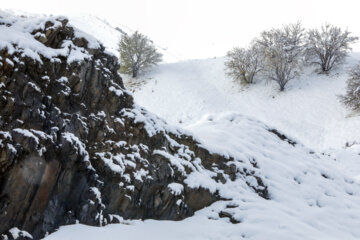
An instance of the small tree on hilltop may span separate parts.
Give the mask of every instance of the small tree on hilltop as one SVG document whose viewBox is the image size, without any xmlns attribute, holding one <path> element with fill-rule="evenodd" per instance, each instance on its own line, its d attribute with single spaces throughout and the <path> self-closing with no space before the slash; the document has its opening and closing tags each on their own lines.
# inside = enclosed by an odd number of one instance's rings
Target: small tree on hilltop
<svg viewBox="0 0 360 240">
<path fill-rule="evenodd" d="M 285 25 L 282 29 L 274 29 L 262 32 L 260 37 L 256 41 L 262 49 L 264 71 L 268 78 L 274 81 L 279 85 L 280 91 L 284 90 L 287 83 L 299 75 L 302 68 L 303 46 L 303 33 L 304 31 L 300 23 Z"/>
<path fill-rule="evenodd" d="M 261 70 L 261 57 L 259 49 L 255 46 L 248 49 L 240 48 L 235 48 L 227 53 L 227 59 L 225 63 L 227 70 L 227 74 L 233 78 L 233 79 L 238 81 L 242 84 L 250 84 L 254 82 L 254 78 L 257 73 Z"/>
<path fill-rule="evenodd" d="M 120 70 L 122 73 L 131 74 L 133 78 L 136 78 L 140 70 L 144 69 L 148 67 L 157 65 L 158 63 L 162 61 L 162 54 L 158 53 L 156 48 L 153 43 L 149 38 L 142 34 L 137 31 L 131 35 L 123 35 L 119 43 L 120 61 Z"/>
<path fill-rule="evenodd" d="M 321 27 L 321 30 L 315 29 L 310 30 L 307 32 L 306 47 L 306 53 L 309 64 L 313 64 L 320 65 L 322 71 L 327 72 L 331 70 L 335 64 L 340 64 L 344 60 L 348 53 L 351 49 L 350 45 L 358 40 L 358 37 L 349 36 L 351 33 L 347 30 L 343 31 L 341 28 L 328 24 L 326 24 Z"/>
<path fill-rule="evenodd" d="M 360 110 L 360 65 L 358 65 L 351 71 L 350 76 L 350 77 L 347 81 L 347 90 L 345 95 L 341 96 L 340 95 L 341 102 L 345 104 L 348 107 L 353 110 Z"/>
</svg>

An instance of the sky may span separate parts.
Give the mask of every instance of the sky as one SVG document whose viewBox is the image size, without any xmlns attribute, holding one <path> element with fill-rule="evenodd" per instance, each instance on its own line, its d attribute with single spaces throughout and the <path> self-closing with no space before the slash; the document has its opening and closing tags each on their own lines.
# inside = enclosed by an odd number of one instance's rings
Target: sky
<svg viewBox="0 0 360 240">
<path fill-rule="evenodd" d="M 166 49 L 176 60 L 209 58 L 225 55 L 227 51 L 236 46 L 246 47 L 252 39 L 262 31 L 274 27 L 280 27 L 284 24 L 301 21 L 305 27 L 310 28 L 318 27 L 327 22 L 348 29 L 356 35 L 360 36 L 359 8 L 360 0 L 298 0 L 294 1 L 288 0 L 116 0 L 87 1 L 79 0 L 13 0 L 1 2 L 0 9 L 10 9 L 33 13 L 41 13 L 59 15 L 95 15 L 129 32 L 138 30 L 148 36 L 159 46 Z M 360 51 L 360 43 L 354 44 L 354 50 Z"/>
</svg>

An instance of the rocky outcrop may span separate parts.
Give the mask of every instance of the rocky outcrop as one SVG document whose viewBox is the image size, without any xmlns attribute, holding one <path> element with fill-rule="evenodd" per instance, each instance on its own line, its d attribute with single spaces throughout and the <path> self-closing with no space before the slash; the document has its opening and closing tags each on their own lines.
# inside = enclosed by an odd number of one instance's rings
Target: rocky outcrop
<svg viewBox="0 0 360 240">
<path fill-rule="evenodd" d="M 124 87 L 118 72 L 119 67 L 117 58 L 108 54 L 100 44 L 69 25 L 66 19 L 59 18 L 6 20 L 0 18 L 0 30 L 19 35 L 19 40 L 7 41 L 2 38 L 0 54 L 0 234 L 4 238 L 28 238 L 30 233 L 35 240 L 63 225 L 78 222 L 99 226 L 112 222 L 119 222 L 123 219 L 142 219 L 146 218 L 180 220 L 221 198 L 216 187 L 210 187 L 243 176 L 256 175 L 256 163 L 247 169 L 241 168 L 230 159 L 214 154 L 201 147 L 191 136 L 169 126 L 160 119 L 135 104 L 131 95 Z M 267 199 L 267 189 L 260 178 L 256 176 L 257 186 L 252 182 L 250 187 Z"/>
</svg>

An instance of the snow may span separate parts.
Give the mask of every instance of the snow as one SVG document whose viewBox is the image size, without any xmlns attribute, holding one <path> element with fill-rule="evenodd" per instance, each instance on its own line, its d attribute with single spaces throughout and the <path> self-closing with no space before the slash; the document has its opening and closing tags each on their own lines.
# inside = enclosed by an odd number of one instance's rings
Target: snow
<svg viewBox="0 0 360 240">
<path fill-rule="evenodd" d="M 169 160 L 169 161 L 171 165 L 172 166 L 177 168 L 177 170 L 184 173 L 185 172 L 185 168 L 181 162 L 180 162 L 178 158 L 175 157 L 169 153 L 165 151 L 161 150 L 155 150 L 154 152 L 153 150 L 153 155 L 160 155 L 164 157 Z M 186 164 L 186 162 L 182 162 L 185 164 Z"/>
<path fill-rule="evenodd" d="M 68 40 L 63 42 L 61 48 L 57 49 L 47 47 L 39 41 L 35 39 L 35 36 L 39 36 L 39 34 L 31 35 L 32 32 L 39 29 L 44 30 L 45 28 L 45 22 L 53 22 L 51 29 L 56 29 L 62 25 L 60 21 L 64 17 L 53 17 L 55 16 L 45 17 L 33 16 L 19 17 L 3 11 L 0 11 L 1 21 L 5 23 L 4 25 L 0 25 L 0 49 L 7 49 L 8 53 L 12 54 L 16 51 L 21 53 L 22 57 L 26 56 L 31 58 L 38 62 L 42 63 L 41 56 L 53 60 L 55 60 L 58 56 L 67 57 L 68 64 L 85 60 L 91 58 L 88 52 L 83 48 L 75 46 L 72 41 Z M 99 48 L 100 46 L 97 40 L 93 37 L 75 28 L 75 36 L 81 37 L 85 37 L 88 42 L 89 48 Z M 13 62 L 9 59 L 5 59 L 7 63 L 13 66 Z M 11 26 L 7 26 L 8 23 Z"/>
<path fill-rule="evenodd" d="M 47 139 L 51 139 L 52 141 L 53 137 L 53 136 L 47 134 L 42 131 L 31 129 L 30 130 L 30 131 L 42 139 L 46 140 Z"/>
<path fill-rule="evenodd" d="M 75 147 L 80 155 L 84 158 L 83 161 L 88 163 L 89 164 L 87 168 L 91 170 L 95 170 L 92 166 L 89 159 L 89 154 L 86 149 L 86 147 L 84 143 L 80 141 L 80 139 L 72 133 L 68 132 L 63 132 L 62 135 L 63 139 L 67 141 Z"/>
<path fill-rule="evenodd" d="M 175 195 L 179 195 L 183 192 L 184 188 L 185 187 L 181 184 L 177 183 L 171 183 L 167 185 L 169 186 L 168 187 L 171 192 Z"/>
<path fill-rule="evenodd" d="M 105 153 L 96 153 L 96 155 L 100 157 L 103 162 L 114 172 L 123 173 L 125 169 L 125 166 L 122 159 L 123 159 L 123 155 L 122 154 L 114 156 L 110 155 L 110 158 L 106 157 Z M 113 164 L 115 163 L 112 161 L 115 160 L 117 164 Z M 113 160 L 112 159 L 113 157 Z"/>
<path fill-rule="evenodd" d="M 215 175 L 214 173 L 207 170 L 204 170 L 204 171 L 202 172 L 193 172 L 185 179 L 184 183 L 186 183 L 190 188 L 194 188 L 197 189 L 201 187 L 205 189 L 209 190 L 210 193 L 215 193 L 218 188 L 219 190 L 219 187 L 215 180 L 210 177 L 214 177 Z M 204 175 L 204 172 L 205 171 L 206 172 Z"/>
<path fill-rule="evenodd" d="M 98 239 L 101 235 L 101 239 L 114 240 L 119 238 L 120 235 L 123 239 L 148 239 L 151 235 L 151 239 L 166 240 L 172 239 L 173 240 L 184 240 L 195 239 L 199 240 L 218 239 L 239 239 L 240 234 L 235 235 L 231 238 L 227 233 L 224 238 L 224 232 L 233 232 L 239 228 L 226 223 L 225 221 L 214 221 L 203 218 L 191 218 L 180 222 L 170 221 L 157 221 L 151 220 L 131 222 L 131 224 L 111 224 L 102 228 L 85 226 L 80 224 L 61 227 L 59 231 L 47 237 L 46 239 L 51 240 L 60 239 L 77 240 L 88 239 L 86 240 Z M 86 237 L 84 236 L 84 232 L 87 232 Z"/>
<path fill-rule="evenodd" d="M 35 141 L 36 145 L 39 145 L 39 138 L 36 136 L 30 131 L 26 129 L 16 128 L 12 130 L 12 131 L 17 133 L 23 135 L 24 137 L 31 138 Z"/>
<path fill-rule="evenodd" d="M 36 91 L 40 93 L 41 93 L 41 89 L 34 83 L 32 82 L 28 82 L 29 87 L 30 86 Z"/>
<path fill-rule="evenodd" d="M 304 144 L 320 151 L 331 148 L 339 149 L 345 146 L 346 142 L 358 141 L 358 130 L 360 126 L 360 117 L 352 116 L 348 110 L 339 102 L 338 95 L 345 93 L 345 82 L 348 76 L 347 71 L 360 60 L 360 54 L 353 53 L 347 63 L 328 75 L 316 74 L 314 68 L 305 68 L 304 73 L 299 79 L 295 79 L 290 82 L 285 92 L 280 93 L 277 86 L 271 82 L 263 81 L 247 88 L 241 88 L 225 74 L 224 63 L 224 58 L 217 58 L 201 60 L 192 60 L 169 64 L 163 64 L 142 76 L 139 80 L 148 82 L 139 89 L 133 89 L 135 101 L 140 105 L 153 112 L 173 125 L 179 125 L 185 128 L 200 119 L 206 114 L 230 111 L 238 112 L 263 122 L 272 127 L 280 130 L 295 139 L 299 139 Z M 260 75 L 257 80 L 262 80 Z"/>
<path fill-rule="evenodd" d="M 56 80 L 57 82 L 62 83 L 68 83 L 68 78 L 63 76 L 63 77 L 60 78 Z"/>
<path fill-rule="evenodd" d="M 127 150 L 131 149 L 133 151 L 125 155 L 121 153 L 115 154 L 111 152 L 96 152 L 95 154 L 99 160 L 103 162 L 106 166 L 114 172 L 118 173 L 122 176 L 130 181 L 130 177 L 126 173 L 125 175 L 125 170 L 129 167 L 135 169 L 137 160 L 141 162 L 147 162 L 147 160 L 143 159 L 139 153 L 140 149 L 137 145 L 128 145 L 127 142 L 123 141 L 116 142 L 112 141 L 107 141 L 108 144 L 112 144 L 118 148 L 123 148 Z M 147 176 L 149 172 L 143 168 L 133 172 L 133 178 L 143 182 L 143 177 Z"/>
<path fill-rule="evenodd" d="M 135 103 L 132 109 L 125 108 L 120 111 L 121 116 L 133 119 L 134 123 L 143 123 L 146 130 L 150 137 L 151 136 L 158 134 L 157 133 L 161 132 L 165 132 L 172 133 L 177 135 L 181 135 L 187 132 L 171 125 L 169 125 L 162 119 L 158 117 L 154 114 L 144 109 Z"/>
<path fill-rule="evenodd" d="M 79 37 L 84 37 L 87 39 L 94 36 L 106 47 L 107 51 L 116 56 L 118 56 L 118 41 L 120 40 L 122 33 L 116 30 L 114 26 L 102 19 L 96 16 L 86 15 L 75 15 L 71 16 L 68 16 L 70 25 L 77 29 L 81 29 L 81 31 L 77 31 L 76 36 Z M 95 43 L 97 41 L 91 41 L 91 48 L 98 48 Z"/>
<path fill-rule="evenodd" d="M 10 228 L 9 232 L 15 240 L 16 239 L 23 237 L 26 237 L 32 239 L 33 239 L 31 235 L 27 232 L 22 230 L 19 230 L 19 229 L 15 227 L 11 229 Z"/>
<path fill-rule="evenodd" d="M 102 118 L 106 118 L 106 115 L 104 111 L 100 111 L 97 113 L 97 117 L 98 116 Z"/>
<path fill-rule="evenodd" d="M 6 60 L 7 64 L 12 65 L 10 66 L 14 67 L 14 64 L 10 59 L 6 58 Z"/>
<path fill-rule="evenodd" d="M 100 45 L 98 41 L 94 36 L 78 30 L 77 28 L 73 26 L 75 29 L 76 30 L 74 34 L 76 38 L 83 38 L 87 40 L 88 42 L 88 43 L 87 47 L 91 49 L 96 49 L 100 48 Z"/>
<path fill-rule="evenodd" d="M 217 193 L 223 198 L 228 200 L 219 201 L 195 213 L 193 217 L 178 222 L 149 220 L 143 221 L 131 220 L 124 224 L 110 225 L 100 229 L 80 225 L 61 227 L 59 231 L 45 239 L 95 239 L 100 238 L 111 239 L 121 234 L 124 238 L 141 239 L 148 237 L 159 239 L 250 239 L 254 240 L 273 239 L 283 240 L 326 239 L 360 239 L 360 207 L 360 145 L 354 144 L 350 147 L 344 148 L 347 142 L 354 143 L 359 142 L 358 131 L 360 124 L 359 116 L 353 115 L 339 103 L 337 96 L 343 93 L 347 76 L 346 72 L 360 57 L 354 53 L 347 63 L 328 76 L 315 74 L 313 68 L 306 68 L 302 77 L 291 82 L 285 92 L 279 93 L 274 83 L 259 83 L 248 88 L 240 88 L 225 75 L 223 67 L 224 58 L 190 61 L 171 64 L 165 64 L 142 77 L 149 82 L 134 92 L 135 101 L 149 109 L 156 114 L 149 113 L 137 105 L 134 110 L 126 109 L 121 113 L 137 122 L 143 122 L 150 136 L 160 131 L 192 134 L 202 147 L 231 159 L 227 164 L 234 165 L 237 171 L 235 180 L 226 179 L 226 183 L 216 182 L 213 178 L 217 173 L 203 168 L 200 159 L 189 162 L 193 153 L 188 149 L 180 148 L 177 154 L 172 155 L 160 149 L 152 152 L 167 159 L 172 166 L 184 173 L 184 184 L 195 189 L 201 187 Z M 181 194 L 185 186 L 178 183 L 172 183 L 167 186 L 173 194 Z M 222 218 L 218 215 L 223 211 L 241 224 L 231 224 L 229 218 Z M 255 191 L 263 191 L 266 185 L 269 199 L 262 198 Z M 282 139 L 272 131 L 274 128 L 295 143 Z M 169 143 L 175 147 L 179 144 L 168 136 Z M 136 173 L 136 178 L 142 179 L 147 173 Z M 169 125 L 155 114 L 159 115 L 174 126 Z M 192 170 L 190 174 L 185 174 L 185 167 Z M 262 179 L 264 187 L 258 182 L 258 178 Z M 246 172 L 254 173 L 246 176 Z M 112 155 L 111 162 L 115 159 Z"/>
<path fill-rule="evenodd" d="M 57 232 L 51 235 L 46 239 L 88 239 L 93 237 L 111 239 L 111 234 L 121 233 L 124 238 L 140 239 L 144 236 L 160 239 L 237 239 L 241 236 L 245 239 L 290 239 L 298 240 L 309 239 L 358 239 L 360 235 L 360 229 L 356 227 L 360 222 L 360 186 L 340 168 L 341 162 L 329 156 L 317 153 L 298 142 L 294 146 L 268 130 L 272 129 L 263 123 L 238 113 L 230 112 L 220 114 L 208 115 L 187 128 L 194 133 L 197 140 L 205 147 L 211 151 L 226 155 L 235 159 L 228 164 L 235 164 L 239 171 L 245 171 L 254 172 L 255 176 L 261 177 L 268 188 L 270 200 L 262 199 L 251 187 L 261 189 L 256 179 L 250 176 L 244 177 L 238 176 L 235 181 L 229 181 L 225 184 L 217 182 L 211 178 L 215 173 L 199 168 L 187 176 L 185 183 L 190 187 L 197 188 L 201 186 L 208 189 L 212 192 L 218 191 L 220 196 L 232 201 L 219 201 L 204 209 L 197 212 L 194 217 L 179 222 L 159 221 L 148 220 L 143 222 L 139 221 L 129 221 L 130 225 L 111 225 L 90 234 L 92 227 L 85 227 L 81 225 L 63 227 Z M 228 212 L 235 220 L 240 221 L 240 225 L 229 224 L 229 219 L 220 219 L 218 212 Z M 184 187 L 177 183 L 171 183 L 168 187 L 176 194 L 180 194 Z M 180 169 L 182 160 L 178 157 L 165 155 Z M 250 163 L 253 158 L 259 166 L 255 167 Z"/>
<path fill-rule="evenodd" d="M 0 146 L 3 147 L 4 147 L 2 142 L 4 138 L 5 139 L 12 140 L 11 134 L 10 133 L 6 131 L 7 132 L 3 131 L 0 131 L 0 136 L 1 134 L 3 139 L 0 139 Z"/>
<path fill-rule="evenodd" d="M 139 220 L 125 221 L 119 216 L 111 216 L 118 218 L 121 224 L 112 224 L 101 228 L 79 225 L 64 226 L 44 239 L 116 239 L 120 236 L 125 239 L 228 239 L 250 239 L 254 240 L 275 239 L 281 240 L 328 239 L 360 239 L 360 156 L 359 135 L 360 117 L 344 108 L 339 102 L 337 95 L 343 94 L 348 71 L 360 58 L 360 54 L 353 54 L 347 63 L 328 75 L 320 75 L 307 67 L 301 77 L 290 82 L 285 92 L 278 92 L 275 83 L 263 81 L 252 86 L 244 88 L 237 86 L 224 72 L 224 58 L 194 60 L 162 65 L 141 76 L 140 82 L 148 82 L 140 88 L 134 88 L 135 109 L 122 109 L 121 115 L 132 119 L 136 123 L 143 123 L 145 129 L 151 137 L 162 131 L 178 135 L 191 134 L 202 147 L 230 159 L 227 165 L 236 167 L 236 180 L 227 179 L 225 184 L 213 180 L 217 172 L 204 169 L 200 159 L 191 160 L 195 154 L 166 135 L 169 145 L 178 147 L 177 153 L 172 155 L 160 148 L 151 153 L 168 159 L 170 165 L 183 173 L 185 185 L 191 188 L 204 188 L 213 193 L 217 192 L 223 199 L 195 213 L 193 217 L 177 222 L 169 221 Z M 44 21 L 53 21 L 55 29 L 60 23 L 53 17 L 19 19 L 10 17 L 6 20 L 12 27 L 0 26 L 0 48 L 6 48 L 10 53 L 17 51 L 40 62 L 42 57 L 51 58 L 54 62 L 58 56 L 68 56 L 68 63 L 85 59 L 89 57 L 85 49 L 73 46 L 70 41 L 65 41 L 60 49 L 48 49 L 29 33 L 38 28 L 44 28 Z M 90 48 L 99 48 L 99 44 L 91 35 L 101 38 L 108 51 L 116 54 L 118 32 L 109 24 L 94 17 L 89 17 L 88 23 L 82 19 L 70 18 L 71 24 L 83 31 L 76 30 L 75 36 L 87 38 Z M 113 142 L 115 146 L 132 149 L 134 153 L 125 155 L 108 152 L 96 153 L 97 158 L 113 171 L 120 173 L 129 184 L 132 177 L 142 182 L 149 172 L 142 168 L 134 172 L 133 176 L 124 172 L 127 166 L 134 168 L 136 161 L 148 161 L 139 157 L 140 145 L 127 146 L 126 142 Z M 90 160 L 86 145 L 70 132 L 62 135 L 63 139 L 76 147 L 86 162 Z M 19 133 L 36 140 L 50 138 L 47 134 L 35 130 L 13 129 Z M 182 195 L 185 186 L 176 182 L 168 184 L 169 190 L 175 195 Z M 296 143 L 292 145 L 269 130 L 274 129 Z M 220 212 L 228 214 L 241 224 L 230 224 L 230 218 L 220 218 Z M 94 187 L 90 189 L 101 204 L 101 192 Z M 111 85 L 108 89 L 120 97 L 124 92 Z M 266 185 L 269 199 L 262 198 L 256 191 L 263 191 Z M 0 132 L 6 138 L 11 139 L 11 135 L 6 132 Z M 102 111 L 96 115 L 105 118 L 106 114 Z M 19 234 L 20 230 L 13 228 L 14 235 Z M 115 120 L 124 125 L 122 117 Z M 67 79 L 59 78 L 59 82 L 66 83 Z M 134 189 L 133 185 L 127 185 L 128 190 Z M 187 174 L 185 168 L 190 168 L 191 173 Z M 179 198 L 177 204 L 183 204 Z"/>
<path fill-rule="evenodd" d="M 135 172 L 134 173 L 134 178 L 142 182 L 143 181 L 143 177 L 144 177 L 148 176 L 149 172 L 148 171 L 141 168 L 141 169 Z"/>
<path fill-rule="evenodd" d="M 101 194 L 98 188 L 96 187 L 91 187 L 90 189 L 95 195 L 98 201 L 101 202 Z"/>
<path fill-rule="evenodd" d="M 13 145 L 11 144 L 7 144 L 8 149 L 10 149 L 10 151 L 14 154 L 18 153 L 17 152 L 17 151 Z M 2 146 L 1 141 L 0 139 L 0 146 Z"/>
<path fill-rule="evenodd" d="M 182 229 L 177 237 L 184 239 L 237 239 L 241 236 L 247 239 L 297 239 L 359 239 L 360 233 L 355 226 L 360 223 L 359 212 L 360 177 L 359 156 L 360 148 L 356 143 L 350 148 L 344 148 L 346 144 L 359 142 L 358 131 L 360 127 L 360 117 L 352 114 L 340 104 L 337 96 L 344 93 L 345 81 L 348 77 L 347 72 L 359 58 L 359 54 L 352 54 L 346 65 L 341 66 L 329 75 L 318 75 L 313 68 L 306 68 L 303 76 L 291 82 L 285 92 L 279 93 L 273 83 L 259 83 L 248 88 L 240 88 L 224 74 L 223 58 L 189 61 L 171 64 L 164 64 L 143 76 L 148 83 L 133 92 L 135 101 L 175 125 L 181 126 L 193 133 L 202 146 L 215 153 L 234 158 L 237 168 L 251 167 L 247 160 L 256 159 L 260 169 L 255 169 L 255 176 L 261 177 L 268 188 L 270 200 L 262 199 L 249 191 L 249 187 L 260 188 L 255 177 L 251 176 L 222 185 L 211 179 L 212 172 L 205 173 L 196 171 L 187 176 L 185 183 L 191 188 L 204 187 L 212 191 L 219 191 L 220 195 L 231 199 L 236 208 L 226 209 L 226 202 L 218 202 L 196 213 L 194 217 L 175 223 L 173 229 Z M 171 233 L 164 222 L 146 221 L 126 227 L 133 228 L 130 235 L 136 239 L 137 233 L 151 234 L 155 238 L 166 238 L 177 239 Z M 225 219 L 219 219 L 218 212 L 227 210 L 235 219 L 241 222 L 240 227 L 224 223 Z M 297 143 L 294 146 L 276 136 L 270 129 L 276 129 Z M 186 232 L 190 221 L 196 224 L 196 228 L 189 237 Z M 201 237 L 196 235 L 202 233 L 200 219 L 207 228 Z M 147 232 L 150 227 L 156 230 L 152 233 Z M 209 231 L 214 229 L 215 233 L 206 235 Z M 220 229 L 223 224 L 227 229 Z M 222 236 L 216 237 L 220 232 Z M 123 229 L 124 225 L 117 228 Z"/>
<path fill-rule="evenodd" d="M 113 86 L 112 85 L 109 89 L 109 91 L 113 92 L 118 96 L 120 97 L 123 93 L 124 92 L 120 89 L 117 89 Z"/>
</svg>

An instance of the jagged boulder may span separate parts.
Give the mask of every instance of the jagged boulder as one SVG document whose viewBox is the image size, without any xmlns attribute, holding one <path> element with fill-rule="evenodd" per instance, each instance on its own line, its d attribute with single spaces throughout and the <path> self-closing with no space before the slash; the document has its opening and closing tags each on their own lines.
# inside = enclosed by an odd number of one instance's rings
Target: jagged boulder
<svg viewBox="0 0 360 240">
<path fill-rule="evenodd" d="M 116 57 L 106 52 L 103 46 L 91 37 L 75 29 L 63 18 L 5 18 L 0 18 L 0 30 L 5 34 L 0 39 L 0 229 L 3 238 L 28 237 L 29 232 L 35 240 L 65 224 L 80 223 L 99 226 L 112 222 L 120 222 L 120 218 L 133 219 L 142 219 L 146 218 L 180 220 L 221 198 L 216 188 L 211 187 L 212 182 L 222 183 L 234 180 L 237 175 L 256 175 L 256 166 L 245 172 L 232 163 L 232 159 L 211 154 L 187 134 L 168 125 L 163 121 L 135 104 L 131 95 L 124 87 L 118 71 L 119 65 Z M 251 183 L 251 187 L 263 197 L 267 198 L 267 189 L 261 178 L 257 177 L 258 187 Z"/>
</svg>

